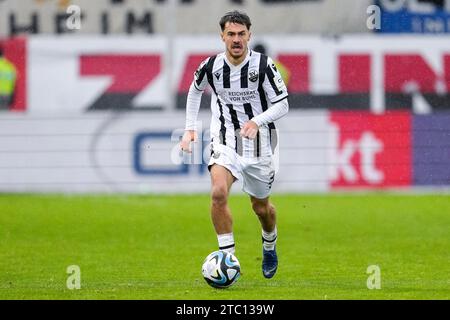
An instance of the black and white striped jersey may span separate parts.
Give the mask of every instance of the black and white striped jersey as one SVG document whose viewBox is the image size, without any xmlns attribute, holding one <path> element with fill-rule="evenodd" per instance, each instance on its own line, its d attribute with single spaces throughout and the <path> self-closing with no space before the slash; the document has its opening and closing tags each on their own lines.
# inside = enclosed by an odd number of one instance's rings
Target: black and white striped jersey
<svg viewBox="0 0 450 320">
<path fill-rule="evenodd" d="M 195 89 L 203 92 L 209 83 L 213 93 L 211 100 L 212 121 L 210 127 L 212 142 L 226 145 L 234 149 L 240 156 L 263 156 L 271 154 L 277 142 L 275 127 L 273 123 L 261 126 L 256 139 L 252 140 L 240 137 L 239 132 L 241 127 L 249 120 L 264 112 L 274 104 L 287 98 L 288 94 L 287 89 L 280 74 L 271 58 L 257 52 L 250 50 L 241 65 L 235 66 L 229 62 L 224 52 L 203 61 L 195 73 L 193 85 Z"/>
</svg>

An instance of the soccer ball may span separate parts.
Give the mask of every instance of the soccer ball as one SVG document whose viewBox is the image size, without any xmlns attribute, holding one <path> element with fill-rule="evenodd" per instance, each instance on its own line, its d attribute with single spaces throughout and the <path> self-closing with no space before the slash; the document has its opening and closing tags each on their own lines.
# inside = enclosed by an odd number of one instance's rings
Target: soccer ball
<svg viewBox="0 0 450 320">
<path fill-rule="evenodd" d="M 237 281 L 240 276 L 240 264 L 237 258 L 232 254 L 228 252 L 224 251 L 215 251 L 208 255 L 205 259 L 202 266 L 202 273 L 205 280 L 210 286 L 217 288 L 226 288 L 230 286 Z"/>
</svg>

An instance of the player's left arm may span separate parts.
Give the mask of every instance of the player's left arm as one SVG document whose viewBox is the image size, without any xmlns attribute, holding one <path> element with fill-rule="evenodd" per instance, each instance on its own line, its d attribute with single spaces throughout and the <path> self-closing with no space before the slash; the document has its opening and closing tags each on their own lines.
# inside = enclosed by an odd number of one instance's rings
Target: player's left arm
<svg viewBox="0 0 450 320">
<path fill-rule="evenodd" d="M 253 139 L 255 138 L 260 126 L 266 125 L 275 121 L 286 115 L 289 111 L 288 94 L 286 86 L 279 71 L 271 59 L 269 57 L 265 79 L 263 83 L 264 91 L 272 105 L 264 112 L 253 118 L 244 125 L 241 131 L 241 135 L 248 138 Z"/>
</svg>

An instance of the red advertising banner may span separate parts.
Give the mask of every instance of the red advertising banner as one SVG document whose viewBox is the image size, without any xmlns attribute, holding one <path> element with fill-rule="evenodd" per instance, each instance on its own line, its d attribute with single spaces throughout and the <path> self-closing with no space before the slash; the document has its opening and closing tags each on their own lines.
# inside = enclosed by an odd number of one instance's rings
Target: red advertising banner
<svg viewBox="0 0 450 320">
<path fill-rule="evenodd" d="M 10 110 L 13 111 L 25 111 L 27 104 L 27 92 L 26 88 L 27 80 L 27 42 L 25 38 L 13 38 L 1 42 L 3 49 L 4 53 L 4 57 L 7 59 L 15 66 L 17 74 L 17 78 L 15 88 L 14 98 L 11 105 Z"/>
<path fill-rule="evenodd" d="M 332 112 L 329 117 L 332 124 L 332 143 L 335 147 L 330 148 L 330 183 L 332 188 L 347 187 L 382 187 L 407 186 L 411 185 L 412 160 L 411 137 L 411 115 L 407 112 L 389 112 L 383 115 L 375 115 L 368 112 Z"/>
<path fill-rule="evenodd" d="M 80 56 L 80 75 L 85 77 L 106 76 L 110 76 L 112 80 L 110 85 L 93 104 L 89 106 L 88 110 L 108 110 L 112 109 L 121 110 L 129 110 L 133 108 L 132 102 L 135 97 L 154 81 L 161 71 L 161 55 L 115 54 L 102 54 L 100 55 L 84 55 Z M 151 105 L 147 108 L 151 109 Z"/>
</svg>

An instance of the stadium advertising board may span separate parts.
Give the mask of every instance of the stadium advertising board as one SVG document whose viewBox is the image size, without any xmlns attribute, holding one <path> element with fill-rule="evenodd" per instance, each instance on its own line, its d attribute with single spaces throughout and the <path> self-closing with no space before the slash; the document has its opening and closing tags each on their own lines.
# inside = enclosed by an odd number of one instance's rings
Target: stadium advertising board
<svg viewBox="0 0 450 320">
<path fill-rule="evenodd" d="M 387 33 L 430 33 L 437 34 L 450 32 L 450 1 L 446 0 L 377 0 L 376 3 L 381 9 L 381 28 L 377 31 Z"/>
<path fill-rule="evenodd" d="M 209 192 L 209 177 L 206 167 L 209 155 L 209 111 L 200 112 L 201 136 L 192 158 L 188 160 L 181 157 L 177 145 L 184 128 L 184 102 L 186 91 L 196 67 L 205 57 L 222 49 L 222 43 L 215 37 L 200 38 L 202 46 L 188 37 L 177 38 L 173 45 L 174 56 L 168 59 L 166 54 L 170 47 L 165 39 L 156 37 L 72 38 L 33 37 L 21 42 L 23 67 L 21 77 L 27 80 L 23 87 L 22 107 L 0 114 L 0 191 L 80 192 Z M 298 37 L 253 39 L 255 43 L 264 40 L 270 50 L 269 54 L 275 57 L 289 69 L 290 113 L 276 124 L 280 131 L 278 167 L 274 188 L 277 192 L 324 191 L 345 188 L 388 188 L 450 185 L 448 131 L 450 120 L 447 111 L 450 85 L 450 44 L 438 38 L 414 38 L 414 44 L 402 37 L 389 37 L 385 39 L 348 36 L 339 40 L 316 37 Z M 171 90 L 178 94 L 177 105 L 170 109 Z M 207 107 L 209 97 L 206 91 L 203 104 Z M 344 101 L 361 101 L 356 106 Z"/>
<path fill-rule="evenodd" d="M 178 144 L 180 138 L 184 131 L 184 117 L 183 113 L 99 112 L 80 114 L 17 114 L 1 115 L 0 138 L 0 191 L 77 192 L 179 192 L 183 193 L 200 192 L 209 192 L 209 175 L 206 168 L 210 155 L 209 142 L 209 114 L 201 112 L 199 120 L 199 143 L 195 144 L 193 154 L 189 157 L 180 155 Z M 308 191 L 323 191 L 327 189 L 327 114 L 323 111 L 316 112 L 295 112 L 281 123 L 279 146 L 280 152 L 284 156 L 279 158 L 278 182 L 277 191 L 303 190 Z"/>
<path fill-rule="evenodd" d="M 253 40 L 253 44 L 264 43 L 269 54 L 282 64 L 288 76 L 288 86 L 292 109 L 354 110 L 381 113 L 391 110 L 409 110 L 415 113 L 428 113 L 438 110 L 450 110 L 450 42 L 441 37 L 373 37 L 347 36 L 340 39 L 316 37 L 267 37 Z M 174 107 L 183 110 L 192 76 L 199 63 L 206 57 L 223 49 L 222 42 L 215 37 L 177 37 L 171 46 L 164 38 L 135 36 L 131 38 L 62 38 L 34 37 L 28 41 L 29 83 L 27 98 L 29 110 L 38 111 L 68 109 L 81 112 L 92 110 L 117 109 L 133 110 L 169 108 L 175 95 Z M 202 108 L 209 108 L 209 99 L 203 99 Z M 209 98 L 209 91 L 204 96 Z"/>
<path fill-rule="evenodd" d="M 27 97 L 27 74 L 28 76 L 27 67 L 27 61 L 28 57 L 27 46 L 27 39 L 18 37 L 4 40 L 0 40 L 0 45 L 3 49 L 4 53 L 4 57 L 14 65 L 18 76 L 15 85 L 15 89 L 14 98 L 9 110 L 16 111 L 25 111 L 28 102 Z"/>
<path fill-rule="evenodd" d="M 129 34 L 165 34 L 172 32 L 179 34 L 216 34 L 219 30 L 218 22 L 223 13 L 236 9 L 251 13 L 253 23 L 252 30 L 258 33 L 296 33 L 300 32 L 317 33 L 369 32 L 365 22 L 365 10 L 373 0 L 340 0 L 344 4 L 337 6 L 336 0 L 280 1 L 254 0 L 223 0 L 219 1 L 199 0 L 80 0 L 73 1 L 63 0 L 0 0 L 0 37 L 29 34 L 64 34 L 77 37 L 81 34 Z M 323 16 L 326 11 L 325 19 L 316 19 L 317 16 Z M 345 19 L 346 23 L 341 23 Z"/>
<path fill-rule="evenodd" d="M 158 109 L 168 104 L 167 75 L 163 70 L 163 59 L 167 44 L 163 38 L 153 38 L 149 40 L 142 37 L 135 38 L 117 37 L 113 39 L 99 37 L 95 38 L 80 38 L 76 39 L 39 37 L 29 39 L 29 73 L 30 85 L 28 89 L 29 102 L 28 109 L 32 112 L 80 112 L 111 109 L 120 110 Z"/>
<path fill-rule="evenodd" d="M 413 159 L 414 164 L 413 177 L 413 181 L 414 185 L 439 185 L 443 186 L 450 185 L 450 113 L 438 114 L 424 116 L 415 116 L 413 119 L 413 142 L 414 146 Z"/>
<path fill-rule="evenodd" d="M 0 115 L 0 191 L 5 192 L 123 192 L 131 193 L 150 192 L 158 193 L 171 192 L 208 192 L 210 183 L 206 166 L 209 159 L 209 113 L 200 113 L 199 142 L 195 144 L 192 156 L 180 156 L 178 142 L 183 132 L 184 118 L 183 113 L 101 112 L 72 115 L 18 114 Z M 449 114 L 412 116 L 409 112 L 394 112 L 378 116 L 367 112 L 347 112 L 305 111 L 295 110 L 277 123 L 280 138 L 276 155 L 277 168 L 274 188 L 275 192 L 302 192 L 368 188 L 392 188 L 418 186 L 448 186 L 450 182 Z M 239 191 L 241 187 L 235 186 L 233 192 Z"/>
<path fill-rule="evenodd" d="M 409 112 L 390 112 L 382 116 L 378 115 L 356 112 L 331 112 L 330 121 L 337 127 L 331 131 L 336 147 L 330 148 L 331 156 L 328 161 L 333 169 L 331 177 L 331 186 L 335 188 L 340 187 L 398 187 L 411 185 L 411 174 L 412 170 L 411 155 L 411 117 Z"/>
</svg>

